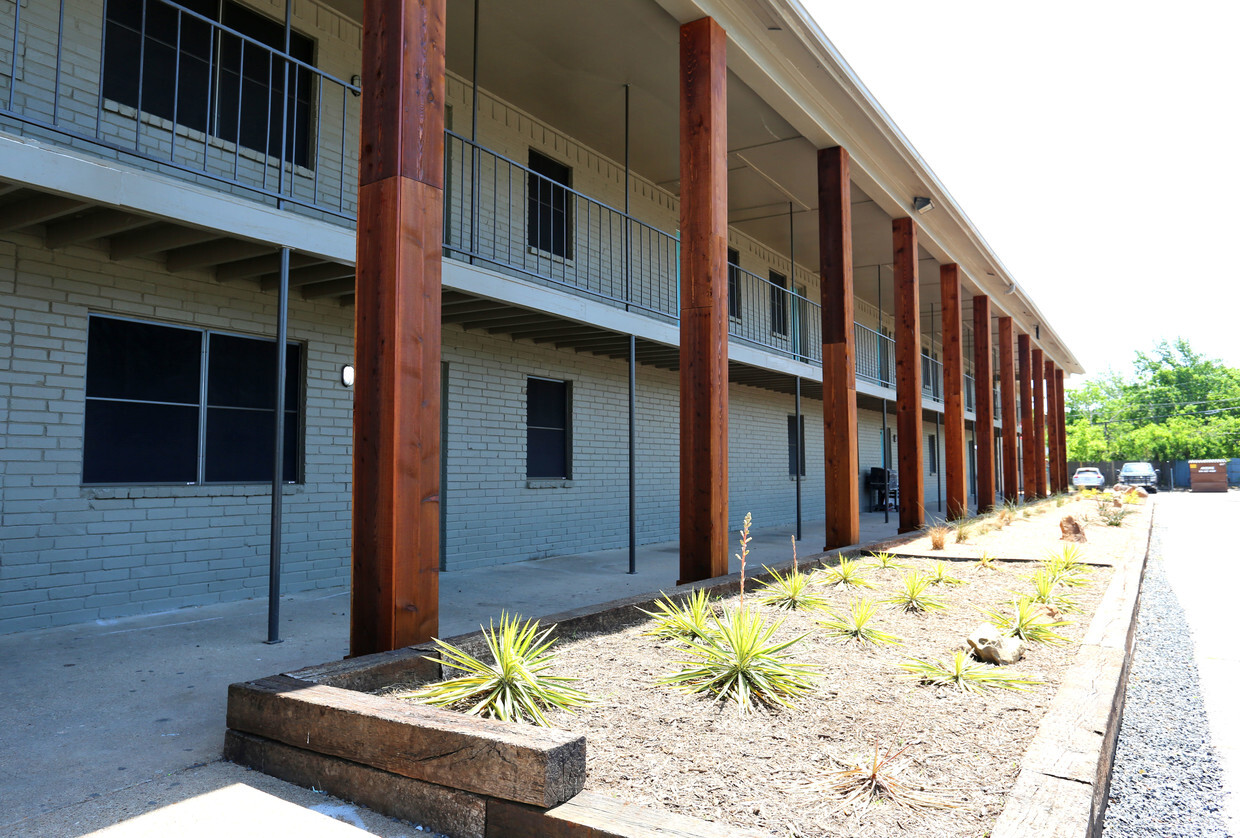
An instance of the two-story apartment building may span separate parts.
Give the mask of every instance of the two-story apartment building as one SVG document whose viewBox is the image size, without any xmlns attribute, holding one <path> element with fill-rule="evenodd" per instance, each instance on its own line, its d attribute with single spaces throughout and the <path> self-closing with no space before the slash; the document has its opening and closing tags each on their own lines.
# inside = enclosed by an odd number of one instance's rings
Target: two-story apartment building
<svg viewBox="0 0 1240 838">
<path fill-rule="evenodd" d="M 1049 488 L 1063 486 L 1055 445 L 1055 376 L 1081 371 L 1074 356 L 796 0 L 640 0 L 507 2 L 447 0 L 442 85 L 442 242 L 438 394 L 439 555 L 429 560 L 442 572 L 629 544 L 675 539 L 682 530 L 684 360 L 682 339 L 697 244 L 684 200 L 685 25 L 710 17 L 727 46 L 714 61 L 725 125 L 717 129 L 726 190 L 716 190 L 726 243 L 713 281 L 726 290 L 726 342 L 711 351 L 726 365 L 723 484 L 729 528 L 750 511 L 761 526 L 792 523 L 799 488 L 805 517 L 852 515 L 878 501 L 870 472 L 917 453 L 917 479 L 901 470 L 901 499 L 919 519 L 946 517 L 962 490 L 970 507 L 994 503 L 996 466 L 1006 496 L 1046 492 L 1042 420 L 1050 433 Z M 371 384 L 354 354 L 357 295 L 359 161 L 377 142 L 363 125 L 363 102 L 390 80 L 364 68 L 361 0 L 9 0 L 0 11 L 0 633 L 261 595 L 267 590 L 272 529 L 279 533 L 283 590 L 338 586 L 350 580 L 355 390 Z M 843 149 L 843 204 L 827 212 L 822 149 Z M 1015 459 L 1018 418 L 991 409 L 1005 385 L 1015 407 L 1017 381 L 1026 391 L 1022 461 Z M 916 358 L 916 397 L 897 393 L 897 372 Z M 271 497 L 277 437 L 283 449 L 277 527 Z M 847 304 L 835 292 L 846 272 Z"/>
</svg>

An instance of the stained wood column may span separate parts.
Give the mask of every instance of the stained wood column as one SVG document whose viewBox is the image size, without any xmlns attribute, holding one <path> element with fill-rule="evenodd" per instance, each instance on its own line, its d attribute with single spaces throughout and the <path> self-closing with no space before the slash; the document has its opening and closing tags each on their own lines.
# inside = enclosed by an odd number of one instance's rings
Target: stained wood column
<svg viewBox="0 0 1240 838">
<path fill-rule="evenodd" d="M 986 295 L 976 295 L 973 300 L 975 389 L 975 414 L 974 435 L 977 448 L 976 467 L 978 502 L 979 513 L 994 508 L 996 495 L 992 350 L 990 302 Z"/>
<path fill-rule="evenodd" d="M 1059 444 L 1059 467 L 1060 485 L 1065 492 L 1069 487 L 1070 483 L 1067 464 L 1066 415 L 1064 387 L 1064 371 L 1057 367 L 1055 372 L 1056 403 L 1058 436 Z"/>
<path fill-rule="evenodd" d="M 364 12 L 355 317 L 353 544 L 350 654 L 359 655 L 393 649 L 428 640 L 438 634 L 441 259 L 444 161 L 445 0 L 365 0 Z"/>
<path fill-rule="evenodd" d="M 910 218 L 893 219 L 893 233 L 897 407 L 899 509 L 899 533 L 920 529 L 924 522 L 923 493 L 924 485 L 923 466 L 921 348 L 917 237 L 915 222 Z"/>
<path fill-rule="evenodd" d="M 1059 438 L 1056 401 L 1055 366 L 1052 361 L 1047 360 L 1044 364 L 1044 372 L 1046 384 L 1046 388 L 1048 451 L 1048 477 L 1050 493 L 1055 494 L 1063 491 L 1058 465 L 1059 459 Z"/>
<path fill-rule="evenodd" d="M 713 19 L 704 18 L 680 27 L 680 224 L 681 234 L 680 407 L 680 583 L 696 581 L 727 574 L 728 447 L 727 346 L 727 200 L 726 33 Z"/>
<path fill-rule="evenodd" d="M 1039 348 L 1032 348 L 1031 353 L 1032 394 L 1034 414 L 1035 462 L 1035 489 L 1037 497 L 1046 497 L 1048 493 L 1046 443 L 1045 441 L 1046 419 L 1044 400 L 1044 363 L 1043 350 Z"/>
<path fill-rule="evenodd" d="M 945 456 L 944 468 L 947 514 L 950 519 L 963 518 L 968 513 L 964 405 L 964 385 L 961 298 L 958 266 L 954 264 L 940 265 L 944 366 L 945 408 L 944 428 Z"/>
<path fill-rule="evenodd" d="M 1018 376 L 1018 384 L 1020 399 L 1023 496 L 1026 501 L 1032 500 L 1036 495 L 1036 484 L 1037 458 L 1035 450 L 1035 432 L 1033 414 L 1031 355 L 1031 340 L 1029 334 L 1019 334 L 1017 340 Z"/>
<path fill-rule="evenodd" d="M 1006 502 L 1017 502 L 1019 498 L 1019 474 L 1016 420 L 1016 393 L 1012 319 L 1006 316 L 998 318 L 999 364 L 1002 431 L 1003 495 Z"/>
<path fill-rule="evenodd" d="M 823 413 L 825 490 L 825 551 L 860 543 L 859 494 L 859 468 L 855 362 L 854 303 L 849 153 L 841 147 L 818 150 L 821 330 L 822 334 Z"/>
</svg>

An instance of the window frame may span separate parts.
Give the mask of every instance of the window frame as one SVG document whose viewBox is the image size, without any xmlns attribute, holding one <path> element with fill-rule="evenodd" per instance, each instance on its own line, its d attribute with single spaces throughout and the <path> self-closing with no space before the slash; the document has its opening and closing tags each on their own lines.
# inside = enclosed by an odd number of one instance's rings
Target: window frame
<svg viewBox="0 0 1240 838">
<path fill-rule="evenodd" d="M 567 481 L 573 479 L 573 424 L 572 420 L 573 404 L 573 384 L 571 380 L 553 378 L 546 376 L 526 375 L 526 456 L 525 479 L 532 481 Z M 531 400 L 534 389 L 530 385 L 530 381 L 540 381 L 563 385 L 563 403 L 564 427 L 535 425 L 530 423 L 530 414 L 533 406 Z M 564 475 L 534 474 L 532 461 L 534 446 L 531 431 L 557 431 L 563 434 Z"/>
<path fill-rule="evenodd" d="M 531 252 L 568 263 L 574 260 L 575 239 L 573 169 L 574 168 L 530 146 L 527 157 L 526 198 L 526 244 Z M 552 217 L 552 228 L 548 231 L 543 231 L 541 219 L 545 212 Z M 562 238 L 557 241 L 554 223 L 557 215 L 562 217 Z M 563 169 L 564 181 L 539 169 Z M 543 189 L 547 190 L 547 201 L 542 200 Z M 562 206 L 557 206 L 557 201 L 562 201 Z"/>
<path fill-rule="evenodd" d="M 120 399 L 115 397 L 86 395 L 89 390 L 91 364 L 89 346 L 90 323 L 104 320 L 191 332 L 198 337 L 199 379 L 197 383 L 197 402 L 192 405 L 198 412 L 194 457 L 195 474 L 193 481 L 117 480 L 86 480 L 86 463 L 87 411 L 83 409 L 81 468 L 78 479 L 82 487 L 196 486 L 225 486 L 270 485 L 271 477 L 258 480 L 208 480 L 207 444 L 208 440 L 208 419 L 212 409 L 235 409 L 230 406 L 211 403 L 209 395 L 210 339 L 212 335 L 274 344 L 276 339 L 241 332 L 93 311 L 88 314 L 87 348 L 82 394 L 85 409 L 91 402 L 154 404 L 181 404 L 191 406 L 189 402 L 165 402 L 149 399 Z M 287 373 L 296 376 L 295 387 L 296 401 L 294 405 L 285 404 L 285 434 L 289 433 L 288 421 L 293 420 L 292 434 L 296 449 L 290 452 L 286 444 L 284 454 L 286 464 L 292 458 L 293 479 L 281 481 L 286 485 L 305 484 L 305 428 L 307 348 L 304 342 L 289 340 L 286 345 L 297 350 L 297 366 Z M 236 408 L 247 410 L 268 410 L 263 408 Z"/>
</svg>

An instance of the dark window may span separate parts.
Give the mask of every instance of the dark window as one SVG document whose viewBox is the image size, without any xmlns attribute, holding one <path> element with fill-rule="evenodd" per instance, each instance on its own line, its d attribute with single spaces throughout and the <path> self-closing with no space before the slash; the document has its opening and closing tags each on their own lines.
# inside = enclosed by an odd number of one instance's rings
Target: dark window
<svg viewBox="0 0 1240 838">
<path fill-rule="evenodd" d="M 310 164 L 310 109 L 313 81 L 311 70 L 279 58 L 284 52 L 284 25 L 230 0 L 178 0 L 186 12 L 162 0 L 107 3 L 103 91 L 104 97 L 271 156 L 280 156 L 285 113 L 288 119 L 284 158 L 306 167 Z M 313 64 L 315 42 L 295 31 L 290 37 L 288 54 L 306 64 Z M 211 24 L 220 22 L 233 33 Z"/>
<path fill-rule="evenodd" d="M 742 315 L 742 295 L 738 251 L 728 247 L 727 252 L 728 311 L 729 317 L 739 320 Z"/>
<path fill-rule="evenodd" d="M 570 196 L 567 188 L 571 188 L 571 168 L 530 149 L 529 155 L 527 239 L 530 247 L 565 259 L 572 259 Z"/>
<path fill-rule="evenodd" d="M 799 476 L 806 476 L 805 431 L 805 416 L 800 417 L 799 430 L 797 426 L 797 417 L 790 414 L 787 418 L 788 448 L 788 469 L 790 475 L 796 475 L 799 461 Z"/>
<path fill-rule="evenodd" d="M 788 287 L 787 278 L 783 275 L 772 270 L 769 275 L 770 283 L 771 332 L 777 335 L 786 336 L 788 332 L 788 296 L 786 292 Z"/>
<path fill-rule="evenodd" d="M 569 382 L 531 377 L 527 379 L 527 477 L 533 479 L 567 479 L 571 477 L 571 456 Z"/>
<path fill-rule="evenodd" d="M 938 459 L 937 436 L 932 434 L 928 438 L 928 444 L 927 448 L 929 471 L 932 475 L 938 472 Z"/>
<path fill-rule="evenodd" d="M 271 341 L 105 317 L 89 318 L 83 483 L 156 483 L 257 482 L 271 480 L 275 415 L 275 343 Z M 298 480 L 300 453 L 301 346 L 288 344 L 286 370 L 283 480 L 291 482 Z"/>
</svg>

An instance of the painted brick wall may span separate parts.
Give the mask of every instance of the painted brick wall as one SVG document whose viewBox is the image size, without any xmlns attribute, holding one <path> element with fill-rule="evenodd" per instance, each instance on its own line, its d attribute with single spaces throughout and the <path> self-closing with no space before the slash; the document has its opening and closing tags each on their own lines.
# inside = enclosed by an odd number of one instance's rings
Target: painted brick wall
<svg viewBox="0 0 1240 838">
<path fill-rule="evenodd" d="M 81 482 L 87 323 L 90 313 L 120 314 L 157 322 L 215 328 L 256 336 L 274 335 L 275 297 L 249 285 L 221 285 L 204 276 L 172 276 L 150 262 L 111 263 L 103 252 L 83 247 L 49 252 L 34 238 L 14 237 L 0 244 L 0 327 L 7 333 L 0 343 L 0 433 L 0 529 L 0 633 L 260 595 L 266 591 L 270 490 L 267 486 L 82 487 Z M 305 484 L 286 488 L 283 588 L 290 591 L 341 585 L 348 581 L 351 395 L 338 384 L 339 367 L 352 356 L 352 312 L 337 305 L 295 299 L 290 302 L 290 340 L 302 342 L 305 354 Z"/>
</svg>

